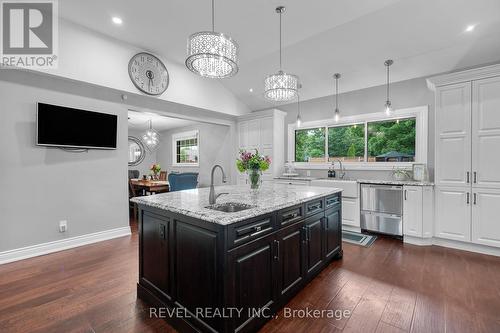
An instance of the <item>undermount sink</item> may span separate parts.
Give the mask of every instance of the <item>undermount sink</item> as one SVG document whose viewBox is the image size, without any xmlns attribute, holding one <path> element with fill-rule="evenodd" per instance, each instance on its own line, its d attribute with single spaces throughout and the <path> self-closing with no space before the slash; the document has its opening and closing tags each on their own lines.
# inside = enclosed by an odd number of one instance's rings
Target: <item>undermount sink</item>
<svg viewBox="0 0 500 333">
<path fill-rule="evenodd" d="M 255 206 L 242 203 L 230 202 L 225 202 L 227 203 L 216 204 L 208 206 L 205 207 L 205 208 L 224 212 L 229 213 L 237 212 L 245 210 L 252 208 L 256 207 Z"/>
</svg>

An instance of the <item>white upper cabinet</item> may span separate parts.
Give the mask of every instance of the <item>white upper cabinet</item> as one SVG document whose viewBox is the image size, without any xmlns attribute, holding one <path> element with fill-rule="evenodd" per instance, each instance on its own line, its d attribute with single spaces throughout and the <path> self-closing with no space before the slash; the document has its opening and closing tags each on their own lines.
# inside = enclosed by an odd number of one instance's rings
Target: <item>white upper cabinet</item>
<svg viewBox="0 0 500 333">
<path fill-rule="evenodd" d="M 251 150 L 255 149 L 259 149 L 260 141 L 260 121 L 259 119 L 256 119 L 248 121 L 248 149 Z"/>
<path fill-rule="evenodd" d="M 471 196 L 469 190 L 455 187 L 440 187 L 435 189 L 436 197 L 435 237 L 437 237 L 455 240 L 470 242 L 471 238 L 470 232 L 471 218 Z"/>
<path fill-rule="evenodd" d="M 473 192 L 472 203 L 472 212 L 473 216 L 472 221 L 472 241 L 479 244 L 500 247 L 500 220 L 499 216 L 500 198 L 500 190 L 488 189 L 478 189 Z"/>
<path fill-rule="evenodd" d="M 471 83 L 467 82 L 440 87 L 436 91 L 436 169 L 435 171 L 436 185 L 451 186 L 466 186 L 471 180 Z"/>
<path fill-rule="evenodd" d="M 406 236 L 423 237 L 423 191 L 422 186 L 404 186 L 403 211 L 403 234 Z"/>
<path fill-rule="evenodd" d="M 272 117 L 261 118 L 260 121 L 261 145 L 262 148 L 272 148 L 273 144 L 273 121 Z"/>
<path fill-rule="evenodd" d="M 248 137 L 249 133 L 248 132 L 248 122 L 241 122 L 238 124 L 239 140 L 239 149 L 244 149 L 244 150 L 248 149 Z"/>
<path fill-rule="evenodd" d="M 473 82 L 472 119 L 472 182 L 474 187 L 489 188 L 500 188 L 500 77 L 496 77 Z"/>
</svg>

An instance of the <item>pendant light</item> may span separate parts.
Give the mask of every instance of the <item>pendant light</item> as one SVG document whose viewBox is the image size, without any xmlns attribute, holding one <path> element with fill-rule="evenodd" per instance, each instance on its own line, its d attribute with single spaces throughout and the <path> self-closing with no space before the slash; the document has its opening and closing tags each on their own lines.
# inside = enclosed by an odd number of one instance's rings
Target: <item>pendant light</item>
<svg viewBox="0 0 500 333">
<path fill-rule="evenodd" d="M 297 95 L 297 112 L 298 110 L 296 122 L 296 127 L 299 128 L 301 127 L 302 121 L 300 111 L 300 94 L 298 91 Z M 302 86 L 300 83 L 299 83 L 297 87 L 298 90 L 303 87 Z"/>
<path fill-rule="evenodd" d="M 279 64 L 280 68 L 277 73 L 267 76 L 264 82 L 264 94 L 267 99 L 278 102 L 293 100 L 298 94 L 298 90 L 299 78 L 295 75 L 285 73 L 282 69 L 282 15 L 286 9 L 283 5 L 276 8 L 276 13 L 278 13 L 280 18 L 279 43 Z"/>
<path fill-rule="evenodd" d="M 152 152 L 158 147 L 159 143 L 160 135 L 157 131 L 153 129 L 152 122 L 151 118 L 149 121 L 149 126 L 145 133 L 143 134 L 142 139 L 143 142 L 149 152 Z"/>
<path fill-rule="evenodd" d="M 390 95 L 389 87 L 390 89 L 390 80 L 389 71 L 390 71 L 389 67 L 394 63 L 393 60 L 389 59 L 384 62 L 384 64 L 387 69 L 387 97 L 385 105 L 385 111 L 387 115 L 391 115 L 393 110 L 391 104 L 390 97 L 389 93 Z"/>
<path fill-rule="evenodd" d="M 185 62 L 188 69 L 194 73 L 204 77 L 215 78 L 225 78 L 233 76 L 238 72 L 238 58 L 239 48 L 237 42 L 230 37 L 222 33 L 215 32 L 214 17 L 214 0 L 212 0 L 212 31 L 204 31 L 195 33 L 189 36 L 187 46 L 187 58 Z"/>
<path fill-rule="evenodd" d="M 334 117 L 334 121 L 337 122 L 338 122 L 340 118 L 340 114 L 338 104 L 338 82 L 341 77 L 341 74 L 339 73 L 335 73 L 333 77 L 334 77 L 335 81 L 335 104 Z"/>
</svg>

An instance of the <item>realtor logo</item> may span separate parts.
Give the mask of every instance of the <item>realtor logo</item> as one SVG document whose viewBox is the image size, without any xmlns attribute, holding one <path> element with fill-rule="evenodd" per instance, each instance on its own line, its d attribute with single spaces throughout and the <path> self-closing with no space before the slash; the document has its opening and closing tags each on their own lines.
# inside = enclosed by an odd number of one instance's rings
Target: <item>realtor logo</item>
<svg viewBox="0 0 500 333">
<path fill-rule="evenodd" d="M 36 68 L 42 68 L 44 69 L 57 67 L 57 41 L 58 33 L 57 0 L 37 0 L 25 1 L 3 0 L 1 3 L 1 12 L 0 16 L 2 21 L 1 43 L 1 65 L 11 67 Z"/>
</svg>

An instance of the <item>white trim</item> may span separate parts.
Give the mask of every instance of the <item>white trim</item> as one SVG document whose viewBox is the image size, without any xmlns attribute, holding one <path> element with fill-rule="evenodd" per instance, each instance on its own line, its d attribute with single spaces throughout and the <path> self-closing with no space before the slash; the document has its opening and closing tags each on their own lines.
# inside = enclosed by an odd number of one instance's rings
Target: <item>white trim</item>
<svg viewBox="0 0 500 333">
<path fill-rule="evenodd" d="M 85 245 L 131 235 L 131 231 L 129 226 L 88 234 L 54 241 L 16 249 L 0 252 L 0 264 L 4 264 L 51 253 L 69 249 Z"/>
<path fill-rule="evenodd" d="M 199 167 L 200 163 L 200 139 L 199 130 L 191 130 L 193 131 L 188 131 L 176 133 L 172 133 L 172 166 L 175 167 L 195 167 L 193 168 Z M 178 140 L 192 139 L 196 137 L 198 146 L 198 159 L 197 163 L 177 163 L 176 148 L 176 144 Z"/>
<path fill-rule="evenodd" d="M 361 228 L 359 227 L 352 226 L 350 225 L 342 224 L 342 230 L 350 231 L 354 232 L 361 233 Z"/>
<path fill-rule="evenodd" d="M 371 113 L 345 117 L 342 117 L 338 123 L 331 119 L 311 121 L 303 123 L 300 129 L 323 127 L 327 127 L 344 126 L 356 123 L 367 123 L 367 122 L 414 117 L 416 118 L 416 141 L 415 162 L 344 162 L 343 164 L 346 170 L 390 170 L 394 167 L 412 168 L 413 163 L 423 164 L 427 164 L 428 158 L 428 111 L 429 107 L 427 105 L 417 107 L 395 110 L 391 116 L 387 116 L 385 112 Z M 288 144 L 287 161 L 294 161 L 295 157 L 295 131 L 297 128 L 296 123 L 288 124 Z M 325 161 L 325 163 L 294 162 L 295 169 L 328 169 L 332 164 Z"/>
<path fill-rule="evenodd" d="M 483 79 L 498 76 L 500 76 L 500 64 L 495 64 L 493 65 L 461 71 L 431 77 L 426 80 L 428 88 L 435 91 L 436 87 L 441 86 L 454 84 L 469 81 Z"/>
<path fill-rule="evenodd" d="M 433 245 L 438 246 L 460 250 L 478 253 L 496 256 L 500 256 L 500 248 L 477 244 L 446 239 L 434 237 L 432 238 L 423 238 L 407 236 L 405 234 L 404 239 L 404 243 L 416 245 L 421 246 L 429 246 Z"/>
</svg>

